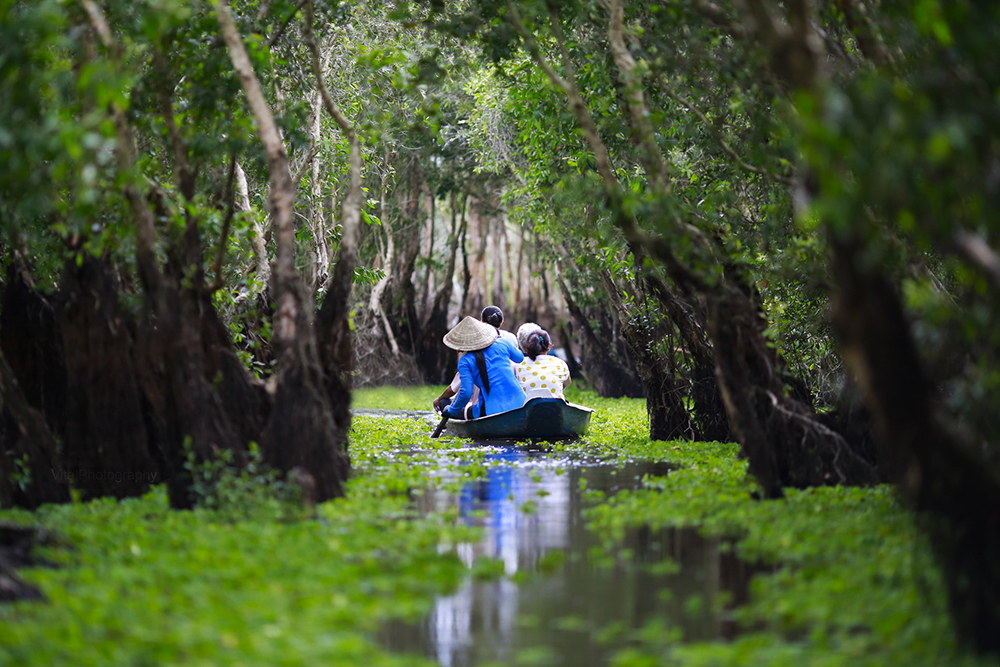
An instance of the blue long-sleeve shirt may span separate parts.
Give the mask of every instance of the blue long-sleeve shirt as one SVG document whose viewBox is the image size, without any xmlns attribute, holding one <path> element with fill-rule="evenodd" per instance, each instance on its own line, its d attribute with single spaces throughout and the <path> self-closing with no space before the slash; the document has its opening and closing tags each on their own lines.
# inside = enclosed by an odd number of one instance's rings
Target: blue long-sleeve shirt
<svg viewBox="0 0 1000 667">
<path fill-rule="evenodd" d="M 525 400 L 525 395 L 511 368 L 511 362 L 520 363 L 524 358 L 523 354 L 518 348 L 502 338 L 498 338 L 493 344 L 483 350 L 491 390 L 487 393 L 479 372 L 474 352 L 467 353 L 459 359 L 458 365 L 461 387 L 453 402 L 446 411 L 451 418 L 461 418 L 466 404 L 472 396 L 472 386 L 479 386 L 481 401 L 485 401 L 485 412 L 480 405 L 475 407 L 473 414 L 477 417 L 494 414 L 521 407 Z"/>
</svg>

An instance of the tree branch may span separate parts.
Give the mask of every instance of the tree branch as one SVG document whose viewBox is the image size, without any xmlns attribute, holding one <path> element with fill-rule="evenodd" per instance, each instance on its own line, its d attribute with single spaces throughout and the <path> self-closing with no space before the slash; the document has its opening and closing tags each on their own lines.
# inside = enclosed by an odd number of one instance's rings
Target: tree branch
<svg viewBox="0 0 1000 667">
<path fill-rule="evenodd" d="M 748 37 L 748 30 L 743 26 L 731 19 L 726 12 L 717 5 L 706 0 L 695 0 L 693 7 L 696 12 L 713 22 L 718 27 L 725 32 L 736 38 L 742 39 Z"/>
<path fill-rule="evenodd" d="M 226 190 L 227 198 L 227 207 L 213 268 L 214 281 L 208 288 L 207 293 L 211 294 L 222 288 L 224 281 L 222 270 L 222 265 L 232 220 L 235 210 L 235 201 L 234 184 L 236 168 L 236 153 L 235 148 L 231 156 L 228 171 Z"/>
<path fill-rule="evenodd" d="M 294 9 L 290 13 L 276 32 L 268 39 L 268 49 L 273 48 L 285 32 L 292 21 L 308 0 L 299 0 Z"/>
<path fill-rule="evenodd" d="M 155 302 L 161 298 L 162 276 L 158 266 L 155 249 L 156 245 L 155 217 L 147 202 L 141 195 L 132 178 L 125 181 L 124 193 L 136 220 L 137 232 L 136 259 L 139 276 L 146 290 Z M 117 103 L 111 102 L 110 109 L 115 122 L 117 137 L 116 153 L 120 172 L 128 174 L 135 166 L 134 141 L 131 128 L 123 109 Z M 105 47 L 116 61 L 120 58 L 121 48 L 114 40 L 103 12 L 92 0 L 81 0 L 92 26 Z"/>
<path fill-rule="evenodd" d="M 609 152 L 600 137 L 592 117 L 578 89 L 571 64 L 563 40 L 559 39 L 559 50 L 563 57 L 563 66 L 568 66 L 566 79 L 560 76 L 546 59 L 532 33 L 526 28 L 514 2 L 509 2 L 508 7 L 508 14 L 515 27 L 521 35 L 527 48 L 535 61 L 552 82 L 566 94 L 572 111 L 577 118 L 584 136 L 594 153 L 598 171 L 610 191 L 616 191 L 620 185 L 612 167 Z M 556 30 L 555 24 L 559 21 L 553 20 L 557 36 L 561 34 L 561 29 Z"/>
<path fill-rule="evenodd" d="M 636 71 L 636 62 L 624 41 L 624 12 L 622 0 L 605 0 L 609 15 L 608 34 L 610 48 L 618 69 L 625 96 L 631 113 L 636 140 L 639 145 L 640 157 L 655 190 L 659 191 L 667 189 L 665 164 L 656 141 L 650 118 L 649 109 L 644 96 L 642 82 Z"/>
<path fill-rule="evenodd" d="M 295 169 L 292 179 L 293 184 L 298 185 L 304 177 L 307 170 L 310 166 L 312 161 L 319 152 L 318 139 L 314 137 L 309 149 Z"/>
<path fill-rule="evenodd" d="M 332 371 L 343 374 L 351 370 L 354 362 L 353 349 L 351 345 L 348 313 L 359 242 L 360 218 L 363 195 L 361 187 L 362 165 L 360 142 L 354 126 L 334 101 L 325 84 L 319 46 L 314 33 L 315 10 L 313 0 L 306 0 L 303 28 L 304 39 L 311 53 L 312 69 L 324 107 L 334 119 L 349 143 L 349 182 L 348 191 L 342 205 L 341 214 L 342 235 L 334 269 L 320 312 L 319 320 L 324 329 L 321 333 L 324 361 Z"/>
<path fill-rule="evenodd" d="M 981 271 L 990 282 L 994 289 L 1000 289 L 1000 258 L 984 239 L 980 236 L 958 227 L 954 233 L 954 241 L 960 255 Z"/>
<path fill-rule="evenodd" d="M 657 75 L 657 79 L 661 89 L 668 97 L 686 108 L 702 122 L 716 140 L 722 149 L 735 163 L 741 169 L 748 172 L 763 176 L 779 184 L 789 187 L 795 186 L 795 178 L 774 174 L 763 168 L 754 166 L 746 162 L 728 143 L 725 138 L 704 114 L 687 98 L 672 92 L 663 80 L 661 76 Z"/>
<path fill-rule="evenodd" d="M 300 311 L 300 300 L 296 288 L 294 211 L 295 188 L 291 178 L 287 153 L 272 113 L 225 0 L 217 0 L 216 15 L 234 67 L 240 79 L 246 98 L 257 123 L 258 133 L 266 151 L 271 182 L 269 201 L 273 213 L 277 239 L 277 249 L 275 267 L 275 298 L 277 306 L 275 317 L 274 338 L 279 354 L 293 354 L 297 341 L 297 321 L 306 314 Z"/>
<path fill-rule="evenodd" d="M 189 200 L 194 198 L 194 179 L 190 177 L 187 161 L 187 152 L 174 113 L 170 90 L 172 86 L 161 85 L 158 96 L 165 123 L 174 153 L 174 182 L 178 192 Z M 154 64 L 166 75 L 169 69 L 165 56 L 159 49 L 153 56 Z"/>
</svg>

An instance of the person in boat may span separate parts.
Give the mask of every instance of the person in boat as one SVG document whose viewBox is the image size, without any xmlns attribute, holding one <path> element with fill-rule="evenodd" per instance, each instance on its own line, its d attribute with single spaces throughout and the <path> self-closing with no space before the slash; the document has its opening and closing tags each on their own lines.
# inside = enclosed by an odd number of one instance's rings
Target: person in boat
<svg viewBox="0 0 1000 667">
<path fill-rule="evenodd" d="M 495 328 L 498 336 L 506 340 L 516 347 L 518 344 L 515 334 L 502 329 L 504 321 L 504 315 L 502 311 L 498 306 L 491 305 L 484 308 L 481 314 L 481 320 Z"/>
<path fill-rule="evenodd" d="M 525 394 L 515 376 L 512 366 L 524 360 L 524 355 L 517 347 L 498 335 L 495 327 L 472 317 L 466 317 L 443 337 L 445 345 L 462 353 L 458 363 L 460 389 L 450 405 L 442 401 L 442 414 L 459 419 L 486 416 L 519 408 L 524 404 Z M 472 397 L 474 387 L 479 388 L 479 400 L 467 417 L 465 407 Z"/>
<path fill-rule="evenodd" d="M 501 329 L 504 321 L 504 315 L 501 309 L 493 304 L 484 308 L 481 314 L 481 321 L 493 326 L 497 332 L 497 336 L 506 340 L 516 347 L 518 343 L 516 336 L 511 332 Z M 460 376 L 457 371 L 452 381 L 445 389 L 438 398 L 433 401 L 434 410 L 440 413 L 444 402 L 458 394 L 461 388 Z M 469 410 L 478 403 L 479 395 L 476 387 L 470 400 L 467 404 Z M 511 361 L 512 369 L 515 364 Z"/>
<path fill-rule="evenodd" d="M 525 356 L 524 360 L 515 366 L 515 373 L 517 380 L 529 399 L 537 397 L 553 397 L 565 400 L 564 389 L 571 381 L 569 368 L 566 362 L 553 355 L 548 354 L 552 347 L 551 336 L 536 323 L 525 323 L 518 329 L 517 336 L 518 343 Z"/>
</svg>

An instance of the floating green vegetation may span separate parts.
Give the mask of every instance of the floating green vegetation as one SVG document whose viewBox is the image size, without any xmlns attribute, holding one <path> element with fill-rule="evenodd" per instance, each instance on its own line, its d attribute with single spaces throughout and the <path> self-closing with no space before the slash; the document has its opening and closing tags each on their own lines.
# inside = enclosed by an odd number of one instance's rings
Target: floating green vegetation
<svg viewBox="0 0 1000 667">
<path fill-rule="evenodd" d="M 478 557 L 469 569 L 456 557 L 454 546 L 477 538 L 476 531 L 461 524 L 456 509 L 413 509 L 430 487 L 458 492 L 467 481 L 484 477 L 495 462 L 460 438 L 431 439 L 427 421 L 356 416 L 350 448 L 356 472 L 347 487 L 349 498 L 320 505 L 317 519 L 290 511 L 281 486 L 265 471 L 229 476 L 222 470 L 208 470 L 224 483 L 202 492 L 202 508 L 188 512 L 170 511 L 162 487 L 140 499 L 99 501 L 0 513 L 2 519 L 45 525 L 73 546 L 47 548 L 45 555 L 64 567 L 21 571 L 49 598 L 47 603 L 22 602 L 0 606 L 0 664 L 93 665 L 124 664 L 432 664 L 420 657 L 387 653 L 374 640 L 378 628 L 389 619 L 418 620 L 430 610 L 435 596 L 452 592 L 467 575 L 485 581 L 505 576 L 501 560 Z M 605 563 L 614 563 L 627 530 L 634 527 L 694 526 L 706 534 L 739 538 L 734 547 L 745 560 L 773 564 L 774 572 L 755 576 L 749 603 L 735 611 L 743 633 L 731 642 L 685 643 L 681 630 L 660 617 L 633 631 L 623 624 L 594 629 L 595 635 L 629 647 L 614 654 L 617 667 L 656 665 L 998 665 L 998 661 L 976 660 L 956 650 L 940 576 L 909 511 L 897 505 L 890 488 L 790 490 L 785 501 L 757 501 L 751 497 L 756 488 L 734 444 L 649 441 L 644 401 L 601 399 L 573 387 L 569 400 L 597 408 L 589 435 L 579 442 L 553 444 L 553 454 L 623 462 L 641 459 L 671 463 L 667 476 L 646 478 L 644 488 L 611 496 L 584 488 L 589 525 L 602 540 Z M 425 409 L 439 388 L 362 391 L 356 403 L 402 410 Z M 545 553 L 532 579 L 560 571 L 566 559 L 561 551 Z M 521 650 L 519 664 L 548 664 L 557 658 L 547 646 Z M 691 598 L 680 602 L 695 615 L 704 601 Z M 537 502 L 527 500 L 519 511 L 534 512 Z M 652 566 L 667 571 L 676 565 L 668 561 Z M 274 486 L 272 498 L 260 486 Z"/>
<path fill-rule="evenodd" d="M 187 512 L 170 511 L 162 486 L 143 498 L 43 507 L 36 512 L 12 511 L 0 513 L 1 518 L 47 526 L 75 547 L 51 550 L 46 555 L 64 567 L 22 570 L 22 575 L 39 585 L 49 602 L 0 605 L 0 664 L 48 665 L 169 664 L 426 664 L 423 659 L 390 655 L 372 641 L 376 629 L 389 618 L 417 620 L 430 609 L 435 596 L 452 591 L 468 571 L 448 546 L 472 540 L 476 534 L 447 513 L 417 516 L 410 507 L 408 490 L 429 484 L 425 467 L 382 467 L 379 472 L 359 475 L 348 484 L 348 498 L 321 505 L 316 520 L 303 520 L 286 511 L 274 511 L 285 501 L 260 502 L 262 491 L 244 478 L 224 478 L 226 502 L 211 494 L 212 506 Z M 393 429 L 372 430 L 384 437 L 367 443 L 363 418 L 354 439 L 355 456 L 396 442 Z"/>
<path fill-rule="evenodd" d="M 647 441 L 630 429 L 638 422 L 630 412 L 635 402 L 615 416 L 596 419 L 589 438 L 601 451 L 621 457 L 668 461 L 677 469 L 665 476 L 645 479 L 644 489 L 622 492 L 585 512 L 590 526 L 601 537 L 607 552 L 615 552 L 627 529 L 645 525 L 653 528 L 695 526 L 706 535 L 737 538 L 737 552 L 744 560 L 774 565 L 774 573 L 755 576 L 750 603 L 738 610 L 737 617 L 744 632 L 732 642 L 684 644 L 680 634 L 655 621 L 632 637 L 636 645 L 617 654 L 614 664 L 620 667 L 655 665 L 916 665 L 999 664 L 996 659 L 976 659 L 957 650 L 947 610 L 946 591 L 925 539 L 917 529 L 913 513 L 898 504 L 891 487 L 861 488 L 825 487 L 802 490 L 788 489 L 786 500 L 755 501 L 757 488 L 734 444 Z"/>
</svg>

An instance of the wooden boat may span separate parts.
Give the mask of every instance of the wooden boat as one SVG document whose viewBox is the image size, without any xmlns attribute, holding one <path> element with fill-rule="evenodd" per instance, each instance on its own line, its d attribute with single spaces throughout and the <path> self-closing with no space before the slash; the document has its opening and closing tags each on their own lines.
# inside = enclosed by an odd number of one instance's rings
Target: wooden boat
<svg viewBox="0 0 1000 667">
<path fill-rule="evenodd" d="M 475 439 L 520 439 L 543 438 L 571 438 L 580 436 L 586 432 L 594 410 L 581 406 L 568 403 L 559 398 L 530 398 L 521 408 L 470 420 L 458 420 L 452 419 L 447 422 L 447 429 L 450 434 Z"/>
</svg>

